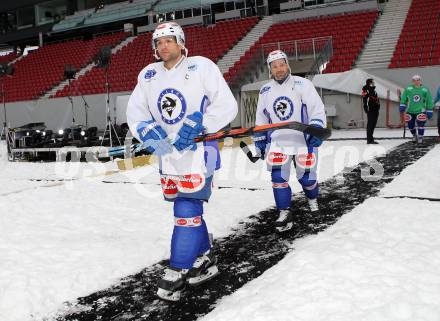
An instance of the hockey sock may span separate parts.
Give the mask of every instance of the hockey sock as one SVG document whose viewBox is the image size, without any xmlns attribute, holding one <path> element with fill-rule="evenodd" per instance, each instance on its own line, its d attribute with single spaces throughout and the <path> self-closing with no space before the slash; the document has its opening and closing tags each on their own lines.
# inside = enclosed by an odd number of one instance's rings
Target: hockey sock
<svg viewBox="0 0 440 321">
<path fill-rule="evenodd" d="M 291 197 L 292 192 L 290 187 L 288 183 L 282 176 L 282 169 L 272 169 L 272 183 L 274 196 L 276 205 L 278 209 L 285 209 L 291 207 Z"/>
<path fill-rule="evenodd" d="M 201 200 L 177 197 L 174 203 L 174 209 L 175 223 L 171 243 L 171 248 L 170 267 L 189 269 L 192 267 L 201 248 L 206 246 L 206 240 L 209 245 L 209 238 L 207 234 L 207 230 L 202 218 L 203 212 L 203 204 Z"/>
<path fill-rule="evenodd" d="M 411 117 L 410 122 L 409 120 L 407 124 L 409 131 L 410 129 L 411 134 L 414 136 L 416 135 L 415 124 L 416 116 L 410 114 Z"/>
<path fill-rule="evenodd" d="M 202 238 L 200 242 L 200 247 L 198 253 L 198 255 L 200 255 L 208 251 L 211 247 L 209 236 L 205 220 L 202 217 L 202 223 L 201 227 L 202 231 Z"/>
<path fill-rule="evenodd" d="M 314 199 L 318 197 L 319 191 L 319 186 L 317 181 L 318 180 L 310 178 L 311 174 L 310 172 L 306 172 L 298 181 L 302 186 L 304 192 L 307 198 L 312 199 Z"/>
<path fill-rule="evenodd" d="M 425 121 L 417 121 L 418 131 L 418 135 L 419 137 L 423 137 L 424 136 L 425 126 L 424 128 L 425 124 Z"/>
</svg>

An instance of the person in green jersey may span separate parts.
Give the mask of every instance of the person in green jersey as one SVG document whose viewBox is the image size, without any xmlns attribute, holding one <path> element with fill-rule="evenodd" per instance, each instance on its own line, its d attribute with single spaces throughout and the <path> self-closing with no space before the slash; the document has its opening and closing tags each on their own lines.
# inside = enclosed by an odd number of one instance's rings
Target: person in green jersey
<svg viewBox="0 0 440 321">
<path fill-rule="evenodd" d="M 413 136 L 413 142 L 423 143 L 424 127 L 427 120 L 432 118 L 433 114 L 433 103 L 431 94 L 429 89 L 422 85 L 422 81 L 420 75 L 414 75 L 412 78 L 412 85 L 406 87 L 401 97 L 400 106 L 400 112 L 405 113 L 405 120 L 409 129 Z M 416 134 L 415 124 L 417 124 L 417 132 Z"/>
</svg>

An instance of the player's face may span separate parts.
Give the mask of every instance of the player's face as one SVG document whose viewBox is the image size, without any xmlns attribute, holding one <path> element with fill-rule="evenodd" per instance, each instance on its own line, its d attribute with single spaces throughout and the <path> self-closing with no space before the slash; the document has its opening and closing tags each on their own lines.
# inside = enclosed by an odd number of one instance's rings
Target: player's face
<svg viewBox="0 0 440 321">
<path fill-rule="evenodd" d="M 175 37 L 171 36 L 163 36 L 165 37 L 161 37 L 156 40 L 156 46 L 158 53 L 159 57 L 165 62 L 172 61 L 180 59 L 181 55 L 181 48 L 177 43 Z"/>
<path fill-rule="evenodd" d="M 285 60 L 283 59 L 279 59 L 274 61 L 270 63 L 271 73 L 276 80 L 281 80 L 285 78 L 288 75 L 289 71 L 289 67 Z"/>
<path fill-rule="evenodd" d="M 420 87 L 421 85 L 421 79 L 413 79 L 412 82 L 415 86 Z"/>
</svg>

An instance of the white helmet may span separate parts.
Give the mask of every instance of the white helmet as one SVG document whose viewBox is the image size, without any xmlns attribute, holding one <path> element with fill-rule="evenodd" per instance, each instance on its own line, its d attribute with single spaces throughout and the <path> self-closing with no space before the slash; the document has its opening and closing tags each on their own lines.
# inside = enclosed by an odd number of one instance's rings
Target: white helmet
<svg viewBox="0 0 440 321">
<path fill-rule="evenodd" d="M 181 45 L 185 51 L 185 55 L 187 55 L 188 51 L 185 46 L 185 36 L 183 30 L 180 25 L 174 22 L 167 22 L 158 25 L 153 33 L 152 38 L 152 46 L 156 59 L 160 59 L 157 54 L 156 40 L 161 37 L 168 36 L 174 36 L 176 40 L 177 44 Z"/>
<path fill-rule="evenodd" d="M 287 56 L 283 51 L 279 50 L 274 50 L 268 54 L 267 60 L 267 64 L 269 71 L 269 77 L 271 76 L 270 65 L 273 61 L 280 59 L 284 59 L 287 64 L 289 65 Z M 289 74 L 291 73 L 290 66 L 289 67 Z"/>
<path fill-rule="evenodd" d="M 286 63 L 288 63 L 288 58 L 286 54 L 282 51 L 280 50 L 277 50 L 273 51 L 268 54 L 267 61 L 268 68 L 270 68 L 270 63 L 276 60 L 281 59 L 285 59 Z"/>
</svg>

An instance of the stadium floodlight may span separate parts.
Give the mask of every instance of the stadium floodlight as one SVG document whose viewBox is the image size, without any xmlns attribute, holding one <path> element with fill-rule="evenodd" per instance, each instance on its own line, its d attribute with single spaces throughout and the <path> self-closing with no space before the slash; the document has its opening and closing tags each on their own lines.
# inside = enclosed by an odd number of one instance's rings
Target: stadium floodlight
<svg viewBox="0 0 440 321">
<path fill-rule="evenodd" d="M 63 129 L 59 129 L 58 132 L 59 135 L 63 135 L 64 134 L 64 130 Z"/>
</svg>

